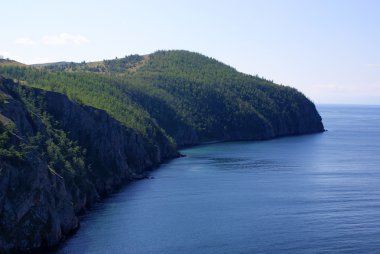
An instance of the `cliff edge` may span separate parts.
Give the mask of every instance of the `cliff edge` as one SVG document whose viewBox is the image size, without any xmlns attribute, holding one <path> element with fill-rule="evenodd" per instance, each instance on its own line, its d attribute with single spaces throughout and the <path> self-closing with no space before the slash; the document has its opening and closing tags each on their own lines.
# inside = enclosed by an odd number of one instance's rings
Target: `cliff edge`
<svg viewBox="0 0 380 254">
<path fill-rule="evenodd" d="M 176 149 L 165 137 L 151 141 L 113 119 L 104 111 L 72 102 L 65 95 L 20 86 L 8 79 L 0 78 L 0 126 L 1 130 L 0 185 L 0 253 L 11 251 L 25 251 L 46 246 L 53 246 L 60 242 L 69 232 L 77 228 L 79 224 L 77 214 L 102 196 L 114 191 L 127 181 L 144 177 L 148 170 L 156 166 L 164 160 L 178 156 Z"/>
</svg>

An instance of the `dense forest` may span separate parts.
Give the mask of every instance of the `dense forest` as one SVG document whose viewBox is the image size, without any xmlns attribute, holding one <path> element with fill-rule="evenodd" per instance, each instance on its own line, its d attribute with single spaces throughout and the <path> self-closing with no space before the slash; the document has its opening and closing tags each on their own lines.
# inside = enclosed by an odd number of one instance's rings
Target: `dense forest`
<svg viewBox="0 0 380 254">
<path fill-rule="evenodd" d="M 154 137 L 156 132 L 160 132 L 181 145 L 213 140 L 264 139 L 278 136 L 298 134 L 323 130 L 320 117 L 316 114 L 314 105 L 303 95 L 295 89 L 285 86 L 277 85 L 270 81 L 254 76 L 243 74 L 228 66 L 211 58 L 199 54 L 186 51 L 159 51 L 150 55 L 143 56 L 133 55 L 118 59 L 89 63 L 61 63 L 30 66 L 0 66 L 0 74 L 22 84 L 68 95 L 73 101 L 105 110 L 113 117 L 129 127 L 138 130 L 142 135 Z"/>
</svg>

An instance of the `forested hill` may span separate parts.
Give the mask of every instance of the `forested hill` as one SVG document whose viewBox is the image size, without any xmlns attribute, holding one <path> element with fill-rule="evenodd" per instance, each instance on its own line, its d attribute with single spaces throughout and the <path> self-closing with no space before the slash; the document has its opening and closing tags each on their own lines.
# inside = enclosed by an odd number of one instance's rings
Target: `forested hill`
<svg viewBox="0 0 380 254">
<path fill-rule="evenodd" d="M 312 102 L 294 88 L 274 84 L 270 81 L 241 73 L 218 61 L 200 54 L 186 51 L 160 51 L 144 56 L 133 55 L 122 58 L 89 63 L 70 63 L 64 62 L 24 67 L 20 66 L 0 66 L 0 74 L 26 85 L 66 94 L 74 101 L 104 110 L 117 120 L 145 135 L 153 135 L 158 132 L 175 141 L 180 146 L 194 144 L 204 141 L 217 140 L 232 140 L 265 139 L 281 136 L 318 132 L 323 131 L 322 121 Z"/>
</svg>

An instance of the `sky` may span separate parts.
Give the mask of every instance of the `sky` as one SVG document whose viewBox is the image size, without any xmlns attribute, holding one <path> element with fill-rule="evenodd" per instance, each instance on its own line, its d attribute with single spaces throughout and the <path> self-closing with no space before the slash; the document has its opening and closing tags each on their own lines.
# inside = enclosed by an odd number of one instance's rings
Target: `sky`
<svg viewBox="0 0 380 254">
<path fill-rule="evenodd" d="M 313 101 L 320 104 L 380 104 L 380 0 L 368 0 L 245 0 L 181 0 L 106 0 L 102 1 L 74 0 L 0 0 L 1 12 L 0 33 L 0 56 L 10 58 L 27 64 L 63 61 L 95 61 L 133 54 L 149 54 L 161 49 L 183 49 L 198 52 L 222 61 L 242 72 L 266 78 L 280 84 L 287 85 L 297 88 Z"/>
</svg>

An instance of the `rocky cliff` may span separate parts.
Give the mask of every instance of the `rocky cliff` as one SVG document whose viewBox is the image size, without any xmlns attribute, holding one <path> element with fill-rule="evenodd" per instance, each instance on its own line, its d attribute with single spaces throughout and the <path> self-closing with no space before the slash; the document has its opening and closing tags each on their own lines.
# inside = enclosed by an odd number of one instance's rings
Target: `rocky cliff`
<svg viewBox="0 0 380 254">
<path fill-rule="evenodd" d="M 1 136 L 0 141 L 2 149 L 0 155 L 0 253 L 12 251 L 24 251 L 57 244 L 71 231 L 79 227 L 77 214 L 100 197 L 120 187 L 122 183 L 134 179 L 144 177 L 149 169 L 156 166 L 164 160 L 178 156 L 175 146 L 163 136 L 155 136 L 154 140 L 143 136 L 119 123 L 103 111 L 87 106 L 80 105 L 71 101 L 64 95 L 52 92 L 46 92 L 38 89 L 21 87 L 9 80 L 0 77 L 0 120 Z"/>
</svg>

